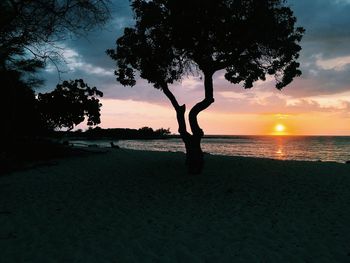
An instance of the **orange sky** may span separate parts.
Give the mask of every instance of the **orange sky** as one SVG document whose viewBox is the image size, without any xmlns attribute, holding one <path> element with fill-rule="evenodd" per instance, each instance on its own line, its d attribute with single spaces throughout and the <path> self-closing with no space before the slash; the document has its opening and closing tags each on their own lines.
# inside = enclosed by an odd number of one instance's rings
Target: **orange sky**
<svg viewBox="0 0 350 263">
<path fill-rule="evenodd" d="M 291 113 L 280 111 L 276 111 L 276 113 L 237 113 L 221 112 L 213 107 L 203 112 L 199 115 L 199 121 L 206 134 L 237 135 L 350 135 L 350 120 L 349 116 L 346 117 L 342 111 L 310 112 Z M 143 126 L 149 126 L 155 128 L 170 128 L 172 133 L 177 133 L 177 125 L 175 113 L 171 105 L 155 105 L 151 103 L 127 100 L 106 99 L 102 101 L 103 105 L 102 110 L 102 123 L 100 126 L 104 128 L 118 127 L 139 128 Z M 275 128 L 279 123 L 285 127 L 284 132 L 277 132 Z M 77 128 L 86 128 L 86 126 L 82 125 Z"/>
</svg>

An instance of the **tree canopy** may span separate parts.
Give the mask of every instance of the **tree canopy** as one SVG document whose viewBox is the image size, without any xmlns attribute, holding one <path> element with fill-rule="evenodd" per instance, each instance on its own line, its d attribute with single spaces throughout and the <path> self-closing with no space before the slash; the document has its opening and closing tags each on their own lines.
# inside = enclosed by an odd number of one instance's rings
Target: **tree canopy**
<svg viewBox="0 0 350 263">
<path fill-rule="evenodd" d="M 118 39 L 116 50 L 107 51 L 117 62 L 116 74 L 118 81 L 125 85 L 135 85 L 135 70 L 139 71 L 141 76 L 159 87 L 162 82 L 171 83 L 182 78 L 183 74 L 196 69 L 205 72 L 226 71 L 225 78 L 232 83 L 243 83 L 245 88 L 251 88 L 258 79 L 265 80 L 267 75 L 273 75 L 276 79 L 276 87 L 280 89 L 289 84 L 295 76 L 301 75 L 297 61 L 301 48 L 299 44 L 305 29 L 295 26 L 296 19 L 290 9 L 283 0 L 223 0 L 219 1 L 199 0 L 156 0 L 150 1 L 136 0 L 132 2 L 136 23 L 133 28 L 126 28 L 122 37 Z"/>
<path fill-rule="evenodd" d="M 94 87 L 89 87 L 83 80 L 79 79 L 80 80 L 69 81 L 65 81 L 61 84 L 58 84 L 55 90 L 49 93 L 41 94 L 38 95 L 38 107 L 42 118 L 46 123 L 47 127 L 51 129 L 66 128 L 70 130 L 74 128 L 74 126 L 79 124 L 84 121 L 85 117 L 87 117 L 87 125 L 92 126 L 100 123 L 100 108 L 102 105 L 97 97 L 102 97 L 103 93 Z"/>
</svg>

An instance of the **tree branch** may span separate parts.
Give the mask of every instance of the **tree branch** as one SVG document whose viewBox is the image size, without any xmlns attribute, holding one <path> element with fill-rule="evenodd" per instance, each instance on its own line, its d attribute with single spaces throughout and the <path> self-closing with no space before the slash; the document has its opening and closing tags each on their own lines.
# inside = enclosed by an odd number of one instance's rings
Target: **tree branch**
<svg viewBox="0 0 350 263">
<path fill-rule="evenodd" d="M 184 140 L 190 136 L 190 135 L 187 131 L 185 119 L 185 115 L 186 107 L 185 105 L 179 105 L 175 97 L 171 91 L 169 89 L 167 84 L 164 84 L 160 87 L 162 87 L 163 92 L 168 98 L 172 104 L 176 112 L 177 116 L 178 125 L 179 125 L 178 131 Z"/>
<path fill-rule="evenodd" d="M 213 72 L 204 72 L 205 81 L 204 82 L 205 93 L 205 97 L 202 101 L 198 103 L 190 110 L 189 117 L 189 121 L 191 128 L 192 134 L 195 136 L 203 137 L 204 136 L 204 132 L 203 131 L 200 127 L 198 123 L 197 117 L 199 113 L 207 108 L 214 102 L 213 91 L 213 79 L 212 81 Z"/>
</svg>

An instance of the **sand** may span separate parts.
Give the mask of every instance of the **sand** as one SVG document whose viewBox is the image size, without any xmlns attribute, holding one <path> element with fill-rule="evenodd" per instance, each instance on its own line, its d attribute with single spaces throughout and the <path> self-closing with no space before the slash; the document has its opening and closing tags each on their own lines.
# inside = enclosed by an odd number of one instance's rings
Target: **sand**
<svg viewBox="0 0 350 263">
<path fill-rule="evenodd" d="M 350 262 L 350 165 L 333 163 L 284 161 L 206 155 L 205 172 L 199 176 L 188 176 L 183 163 L 184 155 L 180 153 L 152 152 L 110 149 L 107 153 L 97 153 L 52 162 L 50 166 L 41 166 L 0 177 L 0 262 L 222 262 Z"/>
</svg>

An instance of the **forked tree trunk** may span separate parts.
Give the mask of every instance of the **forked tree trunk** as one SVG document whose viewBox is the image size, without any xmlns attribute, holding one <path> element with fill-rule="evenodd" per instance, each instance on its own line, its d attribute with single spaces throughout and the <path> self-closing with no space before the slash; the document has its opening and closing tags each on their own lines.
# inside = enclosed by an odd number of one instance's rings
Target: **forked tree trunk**
<svg viewBox="0 0 350 263">
<path fill-rule="evenodd" d="M 207 108 L 214 102 L 213 93 L 213 85 L 212 78 L 213 72 L 204 72 L 205 80 L 204 84 L 205 90 L 205 97 L 202 101 L 198 103 L 190 110 L 189 115 L 189 123 L 191 128 L 192 134 L 188 133 L 187 131 L 185 119 L 185 113 L 186 109 L 185 105 L 180 106 L 177 101 L 175 97 L 168 88 L 167 84 L 162 85 L 162 89 L 166 96 L 168 97 L 176 111 L 177 115 L 177 119 L 179 126 L 179 130 L 178 130 L 185 145 L 186 151 L 186 163 L 188 170 L 189 174 L 199 174 L 202 172 L 204 165 L 204 157 L 203 152 L 201 148 L 201 139 L 203 138 L 204 134 L 198 123 L 197 117 L 199 113 Z"/>
</svg>

